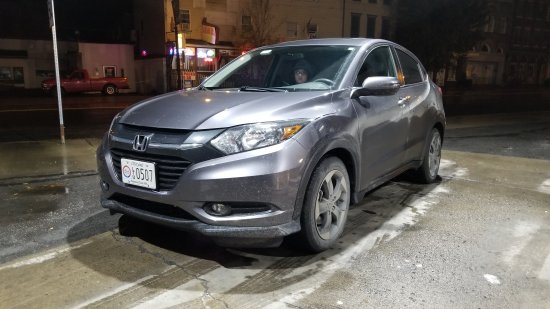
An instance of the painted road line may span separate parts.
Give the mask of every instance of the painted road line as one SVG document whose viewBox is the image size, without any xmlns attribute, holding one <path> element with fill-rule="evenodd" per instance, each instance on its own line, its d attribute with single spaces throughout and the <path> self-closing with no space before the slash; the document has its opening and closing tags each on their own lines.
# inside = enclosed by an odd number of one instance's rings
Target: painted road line
<svg viewBox="0 0 550 309">
<path fill-rule="evenodd" d="M 128 106 L 102 106 L 100 107 L 64 107 L 63 109 L 64 111 L 71 110 L 93 110 L 114 109 L 118 109 L 122 110 Z M 56 108 L 36 108 L 34 109 L 26 109 L 4 110 L 0 110 L 0 113 L 23 112 L 30 112 L 51 111 L 58 111 L 58 109 Z"/>
<path fill-rule="evenodd" d="M 540 226 L 536 224 L 532 224 L 525 222 L 520 222 L 514 226 L 514 231 L 513 233 L 514 239 L 511 243 L 510 247 L 503 253 L 503 259 L 505 263 L 511 266 L 515 257 L 519 255 L 529 243 L 540 228 Z"/>
<path fill-rule="evenodd" d="M 539 272 L 538 277 L 539 278 L 543 280 L 550 281 L 550 256 L 549 254 L 546 258 L 544 263 L 542 267 Z"/>
<path fill-rule="evenodd" d="M 61 249 L 57 249 L 53 251 L 45 253 L 40 254 L 40 255 L 29 258 L 9 264 L 0 267 L 0 271 L 5 270 L 3 269 L 17 268 L 25 266 L 31 266 L 29 265 L 39 264 L 49 260 L 53 259 L 62 254 L 70 251 L 71 250 L 77 249 L 87 245 L 93 241 L 88 241 L 76 246 L 69 246 Z"/>
<path fill-rule="evenodd" d="M 546 180 L 542 182 L 542 184 L 538 187 L 538 191 L 542 192 L 543 193 L 550 194 L 550 179 L 546 179 Z"/>
</svg>

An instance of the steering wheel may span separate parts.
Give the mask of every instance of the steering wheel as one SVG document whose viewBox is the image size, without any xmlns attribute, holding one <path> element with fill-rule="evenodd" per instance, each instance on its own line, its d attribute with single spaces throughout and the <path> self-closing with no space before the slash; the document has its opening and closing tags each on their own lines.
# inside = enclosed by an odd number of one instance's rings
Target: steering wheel
<svg viewBox="0 0 550 309">
<path fill-rule="evenodd" d="M 320 78 L 313 81 L 314 82 L 318 82 L 326 84 L 330 86 L 334 86 L 335 82 L 331 80 L 326 78 Z"/>
</svg>

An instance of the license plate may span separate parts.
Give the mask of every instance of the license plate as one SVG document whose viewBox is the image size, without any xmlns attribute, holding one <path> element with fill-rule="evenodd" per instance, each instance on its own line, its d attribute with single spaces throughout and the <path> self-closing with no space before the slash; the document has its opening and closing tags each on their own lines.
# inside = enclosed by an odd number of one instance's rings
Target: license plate
<svg viewBox="0 0 550 309">
<path fill-rule="evenodd" d="M 134 160 L 122 158 L 121 161 L 121 169 L 122 179 L 123 183 L 147 188 L 152 189 L 156 189 L 157 186 L 156 181 L 156 172 L 155 163 Z"/>
</svg>

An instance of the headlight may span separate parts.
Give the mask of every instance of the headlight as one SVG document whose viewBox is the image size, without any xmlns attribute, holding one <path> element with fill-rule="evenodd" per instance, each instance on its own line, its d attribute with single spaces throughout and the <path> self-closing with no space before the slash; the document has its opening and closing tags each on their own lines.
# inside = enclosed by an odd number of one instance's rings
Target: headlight
<svg viewBox="0 0 550 309">
<path fill-rule="evenodd" d="M 298 132 L 307 124 L 307 120 L 299 120 L 287 122 L 275 122 L 261 123 L 246 125 L 230 128 L 225 131 L 211 141 L 211 144 L 216 148 L 226 154 L 231 154 L 250 150 L 274 145 L 282 142 L 292 137 Z"/>
</svg>

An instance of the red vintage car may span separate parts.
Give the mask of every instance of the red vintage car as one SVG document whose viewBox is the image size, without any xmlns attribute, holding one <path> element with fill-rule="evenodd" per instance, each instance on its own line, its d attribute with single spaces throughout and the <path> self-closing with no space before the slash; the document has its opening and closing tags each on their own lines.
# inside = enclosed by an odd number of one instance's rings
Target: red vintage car
<svg viewBox="0 0 550 309">
<path fill-rule="evenodd" d="M 62 93 L 100 92 L 106 95 L 114 95 L 118 93 L 119 89 L 129 89 L 128 79 L 125 77 L 114 77 L 90 78 L 88 71 L 83 69 L 74 71 L 67 79 L 61 79 L 61 89 Z M 55 94 L 57 89 L 55 79 L 43 80 L 41 85 L 43 90 L 46 92 Z"/>
</svg>

